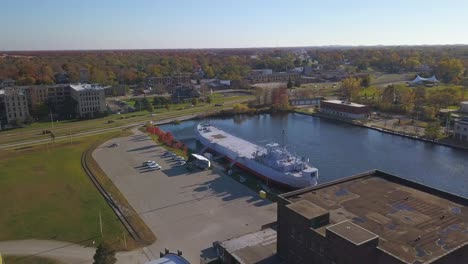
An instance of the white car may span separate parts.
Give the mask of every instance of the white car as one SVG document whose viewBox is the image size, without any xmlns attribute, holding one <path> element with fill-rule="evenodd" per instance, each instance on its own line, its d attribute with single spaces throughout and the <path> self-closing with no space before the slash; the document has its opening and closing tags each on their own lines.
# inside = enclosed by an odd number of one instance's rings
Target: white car
<svg viewBox="0 0 468 264">
<path fill-rule="evenodd" d="M 151 164 L 153 165 L 148 165 L 148 169 L 153 170 L 157 170 L 162 169 L 160 168 L 162 167 L 157 164 Z"/>
<path fill-rule="evenodd" d="M 154 161 L 151 160 L 143 162 L 144 167 L 145 166 L 149 166 L 154 165 L 157 163 Z"/>
</svg>

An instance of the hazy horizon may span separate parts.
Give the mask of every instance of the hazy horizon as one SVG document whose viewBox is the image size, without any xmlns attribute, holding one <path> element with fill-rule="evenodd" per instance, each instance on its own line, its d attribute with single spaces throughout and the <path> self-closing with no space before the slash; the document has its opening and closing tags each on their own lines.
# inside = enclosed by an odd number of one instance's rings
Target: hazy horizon
<svg viewBox="0 0 468 264">
<path fill-rule="evenodd" d="M 3 15 L 0 19 L 0 23 L 7 26 L 0 28 L 0 51 L 102 50 L 197 49 L 279 48 L 294 47 L 317 47 L 340 46 L 344 47 L 395 46 L 423 46 L 468 45 L 468 35 L 462 33 L 468 23 L 468 2 L 457 0 L 427 2 L 429 1 L 372 1 L 360 0 L 350 3 L 346 1 L 332 0 L 325 3 L 320 1 L 295 0 L 286 2 L 256 1 L 239 0 L 233 3 L 228 3 L 211 0 L 194 1 L 184 0 L 167 2 L 146 0 L 132 1 L 103 0 L 96 3 L 90 0 L 65 2 L 56 0 L 35 1 L 31 0 L 20 0 L 3 4 Z"/>
</svg>

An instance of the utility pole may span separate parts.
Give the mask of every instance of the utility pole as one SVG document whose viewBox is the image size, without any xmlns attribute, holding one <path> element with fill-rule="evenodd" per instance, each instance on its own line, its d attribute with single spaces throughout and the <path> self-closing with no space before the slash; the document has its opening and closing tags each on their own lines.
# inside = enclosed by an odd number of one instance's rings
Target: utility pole
<svg viewBox="0 0 468 264">
<path fill-rule="evenodd" d="M 103 237 L 103 231 L 102 220 L 101 211 L 99 211 L 99 215 L 100 229 L 101 237 Z"/>
<path fill-rule="evenodd" d="M 50 115 L 51 119 L 52 129 L 54 129 L 54 124 L 52 112 L 50 110 Z"/>
<path fill-rule="evenodd" d="M 124 243 L 125 249 L 127 249 L 127 244 L 125 230 L 123 233 Z"/>
</svg>

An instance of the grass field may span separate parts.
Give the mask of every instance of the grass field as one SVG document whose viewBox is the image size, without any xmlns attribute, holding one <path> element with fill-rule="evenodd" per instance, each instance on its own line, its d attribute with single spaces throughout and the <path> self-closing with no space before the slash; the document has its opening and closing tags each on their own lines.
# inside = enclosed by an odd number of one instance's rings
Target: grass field
<svg viewBox="0 0 468 264">
<path fill-rule="evenodd" d="M 95 142 L 120 135 L 120 132 L 88 137 L 84 140 L 76 140 L 73 144 L 65 143 L 46 144 L 21 150 L 0 150 L 0 191 L 2 199 L 0 199 L 0 240 L 31 239 L 50 239 L 77 243 L 88 246 L 101 241 L 99 222 L 99 213 L 102 217 L 104 239 L 112 243 L 120 243 L 122 237 L 125 230 L 110 208 L 96 189 L 82 169 L 80 159 L 82 152 Z"/>
<path fill-rule="evenodd" d="M 219 97 L 213 98 L 212 104 L 200 104 L 194 107 L 185 108 L 189 104 L 172 105 L 170 110 L 163 108 L 156 109 L 152 114 L 156 114 L 156 116 L 151 116 L 150 112 L 144 111 L 118 115 L 112 115 L 107 117 L 89 120 L 55 122 L 53 128 L 51 122 L 35 123 L 30 126 L 22 128 L 4 131 L 0 131 L 0 144 L 3 144 L 31 140 L 50 138 L 50 135 L 43 135 L 42 130 L 47 129 L 53 131 L 56 137 L 62 136 L 106 128 L 116 128 L 128 124 L 139 122 L 143 122 L 151 120 L 158 120 L 180 116 L 208 112 L 231 107 L 233 104 L 252 99 L 252 96 L 233 96 L 229 97 Z M 215 107 L 215 103 L 225 103 L 224 107 Z"/>
<path fill-rule="evenodd" d="M 371 79 L 371 85 L 375 85 L 380 87 L 384 87 L 392 83 L 404 83 L 409 80 L 413 78 L 417 74 L 415 73 L 394 74 L 389 74 L 377 72 L 375 72 L 371 74 L 372 78 Z"/>
<path fill-rule="evenodd" d="M 4 259 L 4 263 L 7 264 L 62 264 L 62 262 L 61 262 L 47 258 L 41 257 L 32 257 L 14 256 L 5 256 Z"/>
</svg>

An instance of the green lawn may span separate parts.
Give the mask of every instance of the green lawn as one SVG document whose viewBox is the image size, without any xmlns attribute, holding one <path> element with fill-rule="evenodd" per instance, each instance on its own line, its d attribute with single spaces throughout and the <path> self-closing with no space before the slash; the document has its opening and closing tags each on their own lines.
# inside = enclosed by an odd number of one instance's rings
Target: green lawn
<svg viewBox="0 0 468 264">
<path fill-rule="evenodd" d="M 80 161 L 82 152 L 95 142 L 119 135 L 118 133 L 87 137 L 86 140 L 75 140 L 74 144 L 64 143 L 47 144 L 21 150 L 0 150 L 0 191 L 2 199 L 0 199 L 0 240 L 34 239 L 51 239 L 79 243 L 83 245 L 92 245 L 92 241 L 100 242 L 99 219 L 99 212 L 102 216 L 104 238 L 113 244 L 123 236 L 124 228 L 82 169 Z"/>
<path fill-rule="evenodd" d="M 51 136 L 42 134 L 42 130 L 47 129 L 53 131 L 56 136 L 61 136 L 99 129 L 117 127 L 132 123 L 169 118 L 191 114 L 202 113 L 210 111 L 220 110 L 220 107 L 215 107 L 214 103 L 225 103 L 224 109 L 240 101 L 244 101 L 254 98 L 251 96 L 232 96 L 213 99 L 212 104 L 199 104 L 195 107 L 191 107 L 185 108 L 190 104 L 178 104 L 172 105 L 170 110 L 163 108 L 156 109 L 153 113 L 157 116 L 151 116 L 149 112 L 145 111 L 131 113 L 119 115 L 112 115 L 107 117 L 89 120 L 56 122 L 53 129 L 50 122 L 39 123 L 35 123 L 28 127 L 4 131 L 0 131 L 0 144 L 46 138 Z"/>
<path fill-rule="evenodd" d="M 41 257 L 33 257 L 13 256 L 5 256 L 4 259 L 4 263 L 7 264 L 61 264 L 61 262 L 47 258 Z"/>
</svg>

